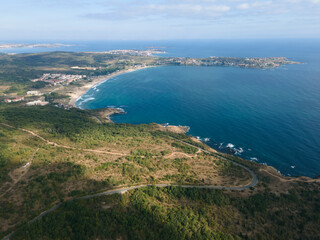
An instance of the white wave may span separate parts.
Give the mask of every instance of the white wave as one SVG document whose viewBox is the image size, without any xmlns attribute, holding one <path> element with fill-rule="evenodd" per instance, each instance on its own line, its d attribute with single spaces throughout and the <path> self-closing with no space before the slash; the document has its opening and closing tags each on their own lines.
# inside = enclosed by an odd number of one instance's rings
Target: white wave
<svg viewBox="0 0 320 240">
<path fill-rule="evenodd" d="M 293 169 L 297 166 L 292 165 L 291 168 Z"/>
<path fill-rule="evenodd" d="M 241 152 L 242 154 L 244 150 L 242 149 L 244 148 L 238 148 L 232 147 L 234 148 L 228 147 L 233 150 L 235 155 L 241 155 Z"/>
<path fill-rule="evenodd" d="M 99 89 L 95 86 L 91 88 L 93 89 L 92 90 L 96 91 L 97 92 L 101 90 Z"/>
<path fill-rule="evenodd" d="M 93 97 L 88 97 L 90 98 L 83 99 L 81 102 L 81 104 L 94 100 L 96 99 Z"/>
<path fill-rule="evenodd" d="M 203 141 L 206 142 L 210 141 L 210 138 L 204 138 Z"/>
<path fill-rule="evenodd" d="M 232 143 L 228 143 L 226 147 L 229 148 L 234 148 L 235 147 Z"/>
<path fill-rule="evenodd" d="M 124 114 L 125 112 L 126 111 L 122 108 L 118 107 L 114 109 L 116 109 L 122 111 Z"/>
<path fill-rule="evenodd" d="M 83 100 L 84 96 L 85 95 L 83 95 L 79 97 L 75 100 L 78 101 Z"/>
<path fill-rule="evenodd" d="M 236 153 L 234 153 L 239 155 L 244 152 L 243 148 L 234 149 L 236 150 Z"/>
<path fill-rule="evenodd" d="M 103 82 L 97 83 L 97 84 L 92 87 L 95 88 L 99 86 L 104 83 L 110 79 L 112 78 L 109 78 L 102 81 Z"/>
<path fill-rule="evenodd" d="M 258 161 L 258 158 L 254 157 L 251 157 L 250 160 L 253 161 Z"/>
</svg>

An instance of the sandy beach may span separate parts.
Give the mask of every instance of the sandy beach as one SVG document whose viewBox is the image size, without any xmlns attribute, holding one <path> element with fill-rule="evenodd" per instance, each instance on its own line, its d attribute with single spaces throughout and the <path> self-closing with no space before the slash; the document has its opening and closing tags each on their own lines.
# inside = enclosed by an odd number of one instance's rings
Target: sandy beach
<svg viewBox="0 0 320 240">
<path fill-rule="evenodd" d="M 73 93 L 69 93 L 70 96 L 69 105 L 76 107 L 76 105 L 75 104 L 78 99 L 90 89 L 96 85 L 102 82 L 106 81 L 111 78 L 122 74 L 139 70 L 147 68 L 156 67 L 154 66 L 146 66 L 144 67 L 132 68 L 119 71 L 113 73 L 108 75 L 100 76 L 92 78 L 91 79 L 92 81 L 85 83 L 83 86 L 74 88 L 72 92 Z"/>
</svg>

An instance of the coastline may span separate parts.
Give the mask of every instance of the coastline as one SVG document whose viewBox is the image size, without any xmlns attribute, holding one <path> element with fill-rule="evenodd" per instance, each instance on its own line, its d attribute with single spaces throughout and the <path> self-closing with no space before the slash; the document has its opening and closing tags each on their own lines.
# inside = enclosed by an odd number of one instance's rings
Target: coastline
<svg viewBox="0 0 320 240">
<path fill-rule="evenodd" d="M 83 87 L 74 87 L 72 90 L 72 96 L 70 99 L 70 103 L 74 108 L 76 104 L 75 104 L 78 99 L 93 87 L 106 81 L 113 77 L 118 76 L 122 74 L 131 72 L 146 68 L 154 67 L 156 66 L 145 66 L 147 67 L 131 68 L 127 69 L 112 73 L 112 74 L 101 76 L 90 78 L 91 82 L 85 82 Z M 105 114 L 103 118 L 107 118 L 108 121 L 112 122 L 112 120 L 110 120 L 110 116 L 119 112 L 110 110 L 109 114 Z M 213 146 L 216 151 L 224 153 L 233 154 L 235 154 L 229 151 L 224 151 L 212 145 L 211 149 Z M 288 171 L 283 171 L 279 172 L 282 176 L 286 177 L 291 176 L 286 174 L 291 169 L 290 166 L 287 169 Z M 240 154 L 240 157 L 249 161 L 255 161 L 250 158 L 250 157 L 256 155 L 252 155 L 246 158 L 246 157 L 242 155 L 242 157 Z M 260 161 L 257 163 L 261 164 L 265 164 L 264 162 Z M 293 174 L 290 175 L 294 176 L 298 176 L 298 173 L 297 175 Z M 99 119 L 103 120 L 104 119 L 99 117 Z M 267 165 L 270 166 L 275 166 L 273 165 Z M 99 120 L 96 121 L 100 122 Z M 280 167 L 279 170 L 281 170 Z"/>
<path fill-rule="evenodd" d="M 139 70 L 155 67 L 158 66 L 150 65 L 152 66 L 147 66 L 134 68 L 130 68 L 118 71 L 107 75 L 92 77 L 88 80 L 92 80 L 86 83 L 80 87 L 75 87 L 72 92 L 68 93 L 70 96 L 68 104 L 73 108 L 77 108 L 76 103 L 78 99 L 92 88 L 104 82 L 109 80 L 109 79 L 123 74 L 133 72 Z M 105 108 L 103 109 L 94 109 L 98 112 L 93 116 L 100 124 L 104 121 L 113 123 L 110 117 L 115 114 L 123 114 L 126 112 L 121 111 L 117 108 Z M 157 123 L 160 131 L 171 132 L 181 134 L 185 134 L 189 131 L 190 127 L 186 126 L 182 126 L 170 125 L 165 126 Z M 216 149 L 197 139 L 197 137 L 192 135 L 192 140 L 195 142 L 200 142 L 206 144 L 210 149 L 212 151 L 216 153 L 226 153 L 220 150 Z M 267 167 L 273 168 L 274 171 L 282 177 L 289 177 L 282 174 L 279 170 L 272 166 L 265 163 L 258 163 Z M 240 157 L 243 159 L 250 162 L 254 162 L 254 161 Z M 227 153 L 228 154 L 235 155 L 232 153 Z"/>
<path fill-rule="evenodd" d="M 150 68 L 156 66 L 143 66 L 145 67 L 130 68 L 115 72 L 108 75 L 93 77 L 90 82 L 85 83 L 84 85 L 80 87 L 76 87 L 71 93 L 69 93 L 70 96 L 69 101 L 69 105 L 75 108 L 77 108 L 76 104 L 75 104 L 78 99 L 88 91 L 96 85 L 106 81 L 113 77 L 127 73 L 132 72 L 139 70 Z"/>
</svg>

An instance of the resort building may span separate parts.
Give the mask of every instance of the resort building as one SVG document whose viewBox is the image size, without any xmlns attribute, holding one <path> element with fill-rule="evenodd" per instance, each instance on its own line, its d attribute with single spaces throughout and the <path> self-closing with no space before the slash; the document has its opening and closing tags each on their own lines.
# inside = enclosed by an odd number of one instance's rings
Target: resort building
<svg viewBox="0 0 320 240">
<path fill-rule="evenodd" d="M 43 106 L 49 104 L 49 102 L 39 100 L 35 100 L 37 101 L 34 101 L 26 103 L 26 106 Z"/>
<path fill-rule="evenodd" d="M 27 91 L 27 95 L 36 96 L 37 96 L 41 95 L 39 91 Z"/>
</svg>

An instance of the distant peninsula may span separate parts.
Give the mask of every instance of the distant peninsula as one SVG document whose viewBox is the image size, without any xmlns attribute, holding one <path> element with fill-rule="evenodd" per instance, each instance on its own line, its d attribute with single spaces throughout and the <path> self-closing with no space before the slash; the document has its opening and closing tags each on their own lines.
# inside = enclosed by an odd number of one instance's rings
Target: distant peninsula
<svg viewBox="0 0 320 240">
<path fill-rule="evenodd" d="M 19 48 L 55 48 L 65 46 L 72 46 L 67 44 L 53 43 L 43 43 L 39 44 L 41 43 L 37 44 L 0 44 L 0 49 L 4 49 Z"/>
<path fill-rule="evenodd" d="M 226 57 L 211 57 L 207 58 L 168 58 L 164 60 L 169 64 L 181 65 L 190 66 L 221 66 L 230 67 L 253 68 L 259 68 L 263 69 L 270 68 L 275 68 L 285 64 L 297 64 L 299 62 L 291 61 L 284 57 L 278 57 L 256 58 L 248 58 Z"/>
</svg>

